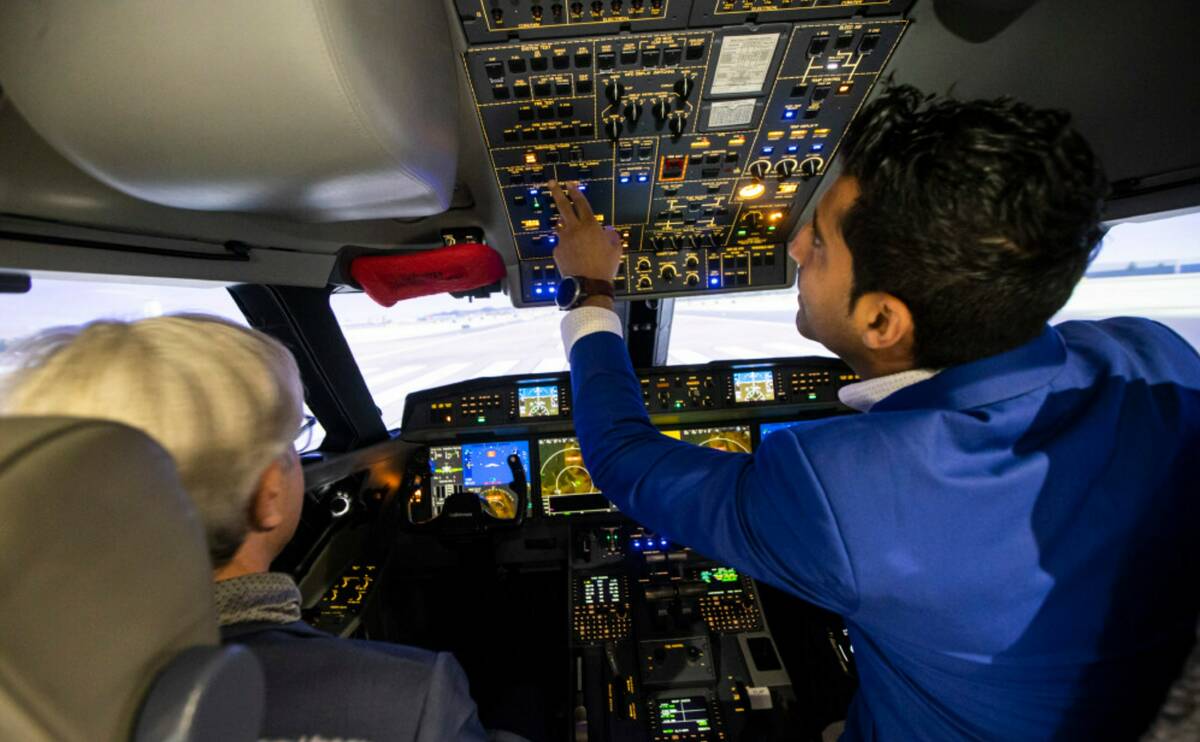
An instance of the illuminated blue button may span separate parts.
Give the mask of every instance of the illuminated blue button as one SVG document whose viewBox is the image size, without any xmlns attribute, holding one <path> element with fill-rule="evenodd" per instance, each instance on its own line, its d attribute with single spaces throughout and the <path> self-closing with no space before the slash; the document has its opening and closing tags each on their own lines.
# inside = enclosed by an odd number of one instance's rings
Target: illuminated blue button
<svg viewBox="0 0 1200 742">
<path fill-rule="evenodd" d="M 641 548 L 641 540 L 636 538 L 633 542 L 633 546 L 636 550 Z"/>
<path fill-rule="evenodd" d="M 552 294 L 556 294 L 556 287 L 554 286 L 549 286 L 547 289 L 548 293 Z"/>
<path fill-rule="evenodd" d="M 774 146 L 763 146 L 761 150 L 763 155 L 771 155 L 774 151 Z"/>
<path fill-rule="evenodd" d="M 789 145 L 787 148 L 787 152 L 793 154 L 798 152 L 799 145 Z"/>
<path fill-rule="evenodd" d="M 577 189 L 581 192 L 586 192 L 587 190 L 587 185 L 582 183 L 580 183 Z"/>
<path fill-rule="evenodd" d="M 620 183 L 625 184 L 629 183 L 630 181 L 630 177 L 628 176 L 620 176 L 619 181 Z"/>
<path fill-rule="evenodd" d="M 537 196 L 539 193 L 539 189 L 537 188 L 529 188 L 528 191 L 529 195 L 533 196 Z"/>
<path fill-rule="evenodd" d="M 545 238 L 548 244 L 553 245 L 557 244 L 559 238 L 555 235 L 547 235 Z"/>
<path fill-rule="evenodd" d="M 786 120 L 790 120 L 795 119 L 797 115 L 797 111 L 794 109 L 788 109 L 784 111 L 782 119 Z"/>
<path fill-rule="evenodd" d="M 816 143 L 811 146 L 811 151 L 816 152 L 821 152 L 824 148 L 824 143 Z"/>
<path fill-rule="evenodd" d="M 648 181 L 649 177 L 646 173 L 642 173 L 637 176 L 637 180 L 640 184 Z"/>
<path fill-rule="evenodd" d="M 536 295 L 540 295 L 544 292 L 543 291 L 542 287 L 539 285 L 534 288 L 534 292 Z"/>
<path fill-rule="evenodd" d="M 714 276 L 710 278 L 709 282 L 710 286 L 711 286 L 715 287 L 719 285 L 719 278 Z"/>
<path fill-rule="evenodd" d="M 667 540 L 665 539 L 660 539 L 660 545 L 664 547 L 667 546 Z"/>
</svg>

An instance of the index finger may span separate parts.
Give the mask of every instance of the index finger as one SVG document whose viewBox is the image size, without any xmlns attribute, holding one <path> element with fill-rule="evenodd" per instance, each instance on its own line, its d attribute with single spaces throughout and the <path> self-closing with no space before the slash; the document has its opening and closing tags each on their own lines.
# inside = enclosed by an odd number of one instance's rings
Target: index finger
<svg viewBox="0 0 1200 742">
<path fill-rule="evenodd" d="M 563 227 L 572 226 L 577 220 L 576 212 L 560 185 L 555 179 L 549 182 L 550 193 L 558 209 L 560 225 Z"/>
<path fill-rule="evenodd" d="M 578 188 L 578 184 L 572 184 L 568 186 L 575 209 L 577 215 L 580 220 L 586 223 L 595 223 L 595 216 L 587 199 Z"/>
</svg>

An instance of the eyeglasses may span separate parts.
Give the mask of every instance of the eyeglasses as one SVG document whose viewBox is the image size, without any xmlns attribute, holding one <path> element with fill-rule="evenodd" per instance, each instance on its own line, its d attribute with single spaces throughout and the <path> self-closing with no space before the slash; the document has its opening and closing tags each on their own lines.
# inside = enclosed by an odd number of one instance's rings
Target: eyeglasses
<svg viewBox="0 0 1200 742">
<path fill-rule="evenodd" d="M 294 439 L 293 447 L 297 453 L 304 453 L 309 451 L 314 442 L 314 434 L 315 428 L 319 425 L 319 421 L 315 416 L 307 414 L 303 416 L 303 422 Z"/>
</svg>

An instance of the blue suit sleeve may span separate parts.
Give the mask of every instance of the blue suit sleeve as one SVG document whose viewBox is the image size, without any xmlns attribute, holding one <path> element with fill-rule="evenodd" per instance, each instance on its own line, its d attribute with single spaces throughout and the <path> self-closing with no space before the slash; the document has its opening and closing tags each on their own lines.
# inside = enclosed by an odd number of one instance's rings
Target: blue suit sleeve
<svg viewBox="0 0 1200 742">
<path fill-rule="evenodd" d="M 595 483 L 620 510 L 659 534 L 822 606 L 844 614 L 852 614 L 857 602 L 850 558 L 841 539 L 833 511 L 795 431 L 781 431 L 769 437 L 754 456 L 706 449 L 664 436 L 653 427 L 644 407 L 640 386 L 621 338 L 613 333 L 597 332 L 578 339 L 570 354 L 575 426 L 583 456 Z"/>
<path fill-rule="evenodd" d="M 488 742 L 489 736 L 482 726 L 478 717 L 475 703 L 470 694 L 466 675 L 453 655 L 444 652 L 437 654 L 433 665 L 428 689 L 417 735 L 417 742 L 432 742 L 446 740 L 461 740 L 471 742 Z"/>
</svg>

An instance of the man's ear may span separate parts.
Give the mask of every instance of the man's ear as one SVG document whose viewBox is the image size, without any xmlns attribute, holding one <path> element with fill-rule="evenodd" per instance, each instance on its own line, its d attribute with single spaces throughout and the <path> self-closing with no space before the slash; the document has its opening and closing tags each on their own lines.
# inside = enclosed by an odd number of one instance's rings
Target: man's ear
<svg viewBox="0 0 1200 742">
<path fill-rule="evenodd" d="M 898 352 L 908 355 L 912 351 L 914 332 L 914 327 L 911 313 L 905 303 L 893 295 L 885 292 L 870 292 L 859 297 L 855 310 L 855 314 L 863 345 L 871 351 Z"/>
<path fill-rule="evenodd" d="M 251 502 L 250 516 L 251 526 L 257 531 L 270 531 L 279 526 L 286 520 L 286 509 L 287 481 L 284 462 L 277 458 L 267 468 L 261 476 Z"/>
</svg>

